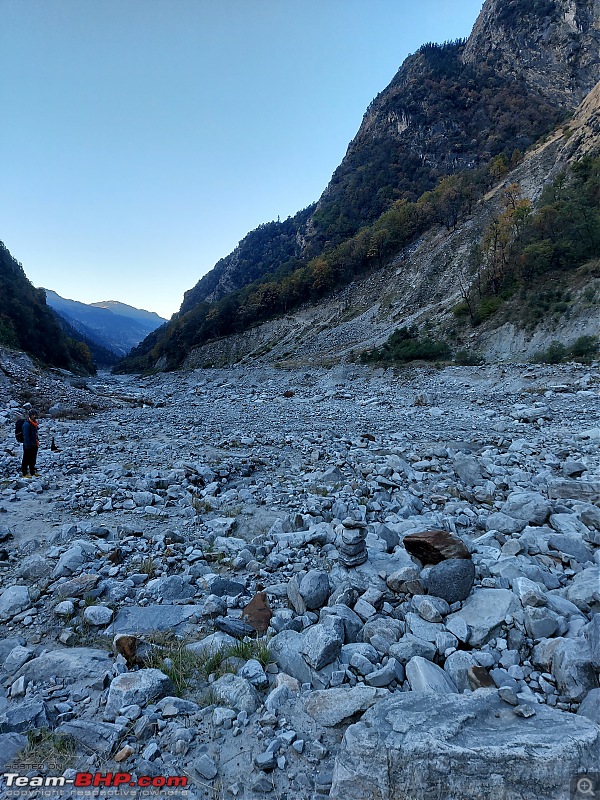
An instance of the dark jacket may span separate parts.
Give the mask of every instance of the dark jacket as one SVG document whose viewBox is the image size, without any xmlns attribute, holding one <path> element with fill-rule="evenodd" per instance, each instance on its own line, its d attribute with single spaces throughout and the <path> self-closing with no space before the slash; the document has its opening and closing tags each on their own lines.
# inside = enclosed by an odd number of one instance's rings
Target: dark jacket
<svg viewBox="0 0 600 800">
<path fill-rule="evenodd" d="M 26 420 L 23 425 L 23 445 L 25 449 L 31 449 L 37 447 L 39 443 L 38 440 L 38 432 L 36 427 L 28 420 Z"/>
</svg>

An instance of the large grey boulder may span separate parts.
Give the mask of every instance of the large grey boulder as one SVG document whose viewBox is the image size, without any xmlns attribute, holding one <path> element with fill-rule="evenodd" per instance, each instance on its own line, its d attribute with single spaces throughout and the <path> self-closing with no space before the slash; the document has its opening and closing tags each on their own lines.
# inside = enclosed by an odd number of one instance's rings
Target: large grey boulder
<svg viewBox="0 0 600 800">
<path fill-rule="evenodd" d="M 536 608 L 548 605 L 548 599 L 545 588 L 538 583 L 531 580 L 523 576 L 519 576 L 512 580 L 512 589 L 517 595 L 523 607 L 531 606 Z"/>
<path fill-rule="evenodd" d="M 478 588 L 467 598 L 461 610 L 450 615 L 446 619 L 446 624 L 455 619 L 462 619 L 469 626 L 469 644 L 476 647 L 484 643 L 503 622 L 506 616 L 520 608 L 520 604 L 515 594 L 509 590 L 503 589 L 496 589 Z"/>
<path fill-rule="evenodd" d="M 569 585 L 566 591 L 566 597 L 579 608 L 585 610 L 589 607 L 600 603 L 600 567 L 588 567 L 577 574 Z"/>
<path fill-rule="evenodd" d="M 270 642 L 270 653 L 273 660 L 279 667 L 281 671 L 295 678 L 301 683 L 311 683 L 313 678 L 313 672 L 304 659 L 301 652 L 304 642 L 304 637 L 298 632 L 291 630 L 285 630 L 276 635 Z"/>
<path fill-rule="evenodd" d="M 320 570 L 310 570 L 302 579 L 299 586 L 299 592 L 305 604 L 307 609 L 312 610 L 319 609 L 326 603 L 330 590 L 328 573 Z"/>
<path fill-rule="evenodd" d="M 595 688 L 588 692 L 588 693 L 582 701 L 577 712 L 577 714 L 581 715 L 589 719 L 597 725 L 600 726 L 600 688 Z"/>
<path fill-rule="evenodd" d="M 48 575 L 52 570 L 52 565 L 47 558 L 39 554 L 34 554 L 23 559 L 16 570 L 16 575 L 26 580 L 38 580 Z"/>
<path fill-rule="evenodd" d="M 436 653 L 436 645 L 409 633 L 404 636 L 396 643 L 391 645 L 388 652 L 401 663 L 409 662 L 414 656 L 420 656 L 432 661 Z"/>
<path fill-rule="evenodd" d="M 406 676 L 413 692 L 444 694 L 457 692 L 457 688 L 450 676 L 439 666 L 420 656 L 414 656 L 406 665 Z"/>
<path fill-rule="evenodd" d="M 195 592 L 195 588 L 189 582 L 179 575 L 170 575 L 172 576 L 156 578 L 150 581 L 146 584 L 145 589 L 146 594 L 153 598 L 158 599 L 163 603 L 172 603 L 179 600 L 186 600 L 194 596 Z"/>
<path fill-rule="evenodd" d="M 598 687 L 598 680 L 592 664 L 592 655 L 588 643 L 583 637 L 573 639 L 560 639 L 552 655 L 551 671 L 556 680 L 560 692 L 576 702 L 582 700 L 591 689 Z"/>
<path fill-rule="evenodd" d="M 197 656 L 202 656 L 216 653 L 233 647 L 237 641 L 233 636 L 221 631 L 217 631 L 196 642 L 189 643 L 186 648 Z"/>
<path fill-rule="evenodd" d="M 495 512 L 488 517 L 486 521 L 486 531 L 497 531 L 504 534 L 511 534 L 519 532 L 523 526 L 521 521 L 501 512 Z"/>
<path fill-rule="evenodd" d="M 75 683 L 81 686 L 103 689 L 105 677 L 112 672 L 113 664 L 113 659 L 107 651 L 90 648 L 65 648 L 48 652 L 25 663 L 15 675 L 15 679 L 24 676 L 26 683 L 31 681 L 48 682 L 58 679 L 62 681 L 68 679 L 69 683 Z"/>
<path fill-rule="evenodd" d="M 339 656 L 343 643 L 342 639 L 333 627 L 317 624 L 308 629 L 304 637 L 304 641 L 302 645 L 302 652 L 307 663 L 316 670 L 319 670 L 331 663 Z"/>
<path fill-rule="evenodd" d="M 226 674 L 213 683 L 212 688 L 216 696 L 227 705 L 239 711 L 244 711 L 251 715 L 259 705 L 259 699 L 256 691 L 249 681 L 241 677 L 231 674 Z"/>
<path fill-rule="evenodd" d="M 27 608 L 30 604 L 30 599 L 28 590 L 26 586 L 18 585 L 13 585 L 6 589 L 0 596 L 0 623 L 8 620 L 21 611 Z"/>
<path fill-rule="evenodd" d="M 202 606 L 192 605 L 166 605 L 132 606 L 123 607 L 119 610 L 109 629 L 110 634 L 124 633 L 134 635 L 145 635 L 160 631 L 164 631 L 181 633 L 185 632 L 186 625 L 191 624 L 201 616 Z"/>
<path fill-rule="evenodd" d="M 468 652 L 458 650 L 451 654 L 446 660 L 444 664 L 444 670 L 449 676 L 459 692 L 462 692 L 469 688 L 468 673 L 470 669 L 477 666 L 477 662 L 474 656 Z"/>
<path fill-rule="evenodd" d="M 536 492 L 524 491 L 526 492 L 514 492 L 510 494 L 501 509 L 501 512 L 519 521 L 524 528 L 527 525 L 543 525 L 548 519 L 552 509 L 551 504 L 548 499 Z"/>
<path fill-rule="evenodd" d="M 475 567 L 471 559 L 448 559 L 432 567 L 426 579 L 426 583 L 429 594 L 443 599 L 450 604 L 467 598 L 473 586 L 475 577 Z"/>
<path fill-rule="evenodd" d="M 73 738 L 89 752 L 97 753 L 106 756 L 112 752 L 122 733 L 121 727 L 115 724 L 93 720 L 74 719 L 60 725 L 55 729 L 55 733 L 60 736 L 67 736 Z"/>
<path fill-rule="evenodd" d="M 352 688 L 344 687 L 328 689 L 309 693 L 304 703 L 306 712 L 321 725 L 325 727 L 333 727 L 350 719 L 360 712 L 366 710 L 379 700 L 389 696 L 389 692 L 385 689 L 358 685 Z"/>
<path fill-rule="evenodd" d="M 435 696 L 412 692 L 395 694 L 367 711 L 361 720 L 347 729 L 334 768 L 330 797 L 334 800 L 430 800 L 437 797 L 446 800 L 555 800 L 568 798 L 570 778 L 577 772 L 596 771 L 600 729 L 584 718 L 539 705 L 536 715 L 526 719 L 516 717 L 510 706 L 499 699 L 496 690 L 480 690 L 470 695 L 449 694 Z"/>
<path fill-rule="evenodd" d="M 537 640 L 551 637 L 559 630 L 560 620 L 558 616 L 548 608 L 526 607 L 524 611 L 524 622 L 527 633 L 532 639 Z"/>
<path fill-rule="evenodd" d="M 48 719 L 46 713 L 46 707 L 41 697 L 28 697 L 17 703 L 10 704 L 2 715 L 0 715 L 0 732 L 5 733 L 10 732 L 25 733 L 29 730 L 33 730 L 48 727 Z"/>
<path fill-rule="evenodd" d="M 594 614 L 587 628 L 585 633 L 591 652 L 591 662 L 596 669 L 600 671 L 600 614 Z"/>
<path fill-rule="evenodd" d="M 319 620 L 321 624 L 333 626 L 341 635 L 342 631 L 345 644 L 356 642 L 358 635 L 363 627 L 363 623 L 359 616 L 351 609 L 347 606 L 343 604 L 336 604 L 332 606 L 326 606 L 321 609 Z"/>
<path fill-rule="evenodd" d="M 592 549 L 579 538 L 572 536 L 561 534 L 556 534 L 548 537 L 548 544 L 550 548 L 568 556 L 583 564 L 589 562 L 593 562 L 594 555 Z"/>
<path fill-rule="evenodd" d="M 56 578 L 63 576 L 69 576 L 76 572 L 85 562 L 92 559 L 96 549 L 95 545 L 85 540 L 79 540 L 75 541 L 61 556 L 52 574 Z"/>
<path fill-rule="evenodd" d="M 141 669 L 135 672 L 122 673 L 113 679 L 109 689 L 105 713 L 105 719 L 114 718 L 122 707 L 129 705 L 136 704 L 142 707 L 168 694 L 173 694 L 175 689 L 169 677 L 159 670 L 155 669 Z"/>
<path fill-rule="evenodd" d="M 33 657 L 33 649 L 18 645 L 11 650 L 11 651 L 4 662 L 3 669 L 7 675 L 12 675 L 26 663 L 29 659 Z"/>
<path fill-rule="evenodd" d="M 459 452 L 453 457 L 453 465 L 455 473 L 466 486 L 472 487 L 481 484 L 484 480 L 480 465 L 478 461 L 474 456 Z"/>
</svg>

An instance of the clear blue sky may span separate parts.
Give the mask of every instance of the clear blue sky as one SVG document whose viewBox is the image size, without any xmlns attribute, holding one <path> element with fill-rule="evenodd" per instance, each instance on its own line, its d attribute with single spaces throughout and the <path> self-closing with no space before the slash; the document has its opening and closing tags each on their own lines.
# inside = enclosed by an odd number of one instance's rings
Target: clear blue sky
<svg viewBox="0 0 600 800">
<path fill-rule="evenodd" d="M 387 85 L 406 56 L 428 40 L 438 42 L 469 35 L 482 0 L 190 0 L 0 0 L 0 238 L 23 265 L 30 281 L 82 302 L 117 300 L 169 316 L 178 309 L 185 292 L 256 225 L 290 215 L 318 199 L 355 134 L 370 100 Z"/>
</svg>

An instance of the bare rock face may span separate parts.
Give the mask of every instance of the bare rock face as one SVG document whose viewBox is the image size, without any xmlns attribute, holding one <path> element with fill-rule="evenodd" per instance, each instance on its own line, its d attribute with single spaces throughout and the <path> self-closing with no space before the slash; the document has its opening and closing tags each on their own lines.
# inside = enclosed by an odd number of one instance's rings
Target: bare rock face
<svg viewBox="0 0 600 800">
<path fill-rule="evenodd" d="M 403 541 L 404 546 L 407 551 L 425 564 L 436 564 L 448 559 L 470 559 L 470 553 L 461 540 L 457 537 L 444 530 L 431 530 L 407 535 Z"/>
<path fill-rule="evenodd" d="M 600 64 L 600 3 L 581 0 L 548 0 L 543 3 L 524 1 L 488 0 L 481 12 L 465 48 L 462 59 L 465 64 L 481 63 L 492 57 L 497 72 L 503 75 L 518 76 L 558 104 L 575 107 L 598 81 Z"/>
<path fill-rule="evenodd" d="M 516 717 L 510 706 L 502 702 L 494 690 L 484 690 L 471 695 L 436 695 L 433 703 L 431 695 L 409 692 L 382 701 L 366 712 L 362 720 L 347 729 L 335 765 L 330 797 L 339 800 L 397 800 L 404 798 L 420 800 L 443 796 L 447 800 L 506 800 L 527 800 L 535 792 L 536 800 L 551 800 L 568 795 L 569 782 L 573 774 L 595 769 L 600 738 L 600 729 L 586 719 L 545 707 L 538 707 L 536 715 L 526 719 Z"/>
</svg>

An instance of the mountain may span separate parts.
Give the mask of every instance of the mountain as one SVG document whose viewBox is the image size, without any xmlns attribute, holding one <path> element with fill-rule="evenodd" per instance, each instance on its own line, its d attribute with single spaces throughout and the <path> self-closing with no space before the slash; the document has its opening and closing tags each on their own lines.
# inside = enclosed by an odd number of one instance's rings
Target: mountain
<svg viewBox="0 0 600 800">
<path fill-rule="evenodd" d="M 116 301 L 107 301 L 99 303 L 88 304 L 63 298 L 53 291 L 45 289 L 47 302 L 71 327 L 87 340 L 119 356 L 123 356 L 147 336 L 167 321 L 154 313 L 137 309 Z"/>
<path fill-rule="evenodd" d="M 567 125 L 575 109 L 600 78 L 600 0 L 486 0 L 469 40 L 425 45 L 407 59 L 389 85 L 368 107 L 358 132 L 318 203 L 284 222 L 267 223 L 246 236 L 232 254 L 223 259 L 186 294 L 180 310 L 168 326 L 155 333 L 133 351 L 123 368 L 175 367 L 188 362 L 191 351 L 214 351 L 207 343 L 229 337 L 253 337 L 251 329 L 269 319 L 283 318 L 301 307 L 348 296 L 345 288 L 403 257 L 403 263 L 420 238 L 441 224 L 453 230 L 481 204 L 482 199 L 516 168 L 536 142 Z"/>
<path fill-rule="evenodd" d="M 94 371 L 90 351 L 84 343 L 64 332 L 57 316 L 47 304 L 43 290 L 36 289 L 27 278 L 23 267 L 11 254 L 4 244 L 0 241 L 0 346 L 18 349 L 28 353 L 47 365 L 71 370 L 78 373 L 88 374 Z"/>
<path fill-rule="evenodd" d="M 93 307 L 98 308 L 104 308 L 119 316 L 130 318 L 138 321 L 147 327 L 154 329 L 165 323 L 165 319 L 161 317 L 155 312 L 151 312 L 133 307 L 124 303 L 117 301 L 109 300 L 105 301 L 96 302 L 89 304 Z"/>
</svg>

